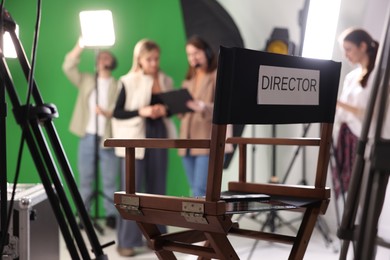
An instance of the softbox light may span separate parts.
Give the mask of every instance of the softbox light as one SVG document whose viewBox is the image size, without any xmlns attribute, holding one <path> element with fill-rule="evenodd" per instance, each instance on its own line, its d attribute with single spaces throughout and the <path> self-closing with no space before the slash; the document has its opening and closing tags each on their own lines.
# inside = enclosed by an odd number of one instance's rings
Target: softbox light
<svg viewBox="0 0 390 260">
<path fill-rule="evenodd" d="M 310 1 L 309 5 L 305 32 L 303 46 L 302 56 L 305 57 L 321 59 L 331 59 L 333 53 L 336 31 L 338 23 L 341 1 L 342 0 L 334 0 L 330 1 Z"/>
<path fill-rule="evenodd" d="M 111 11 L 107 10 L 97 10 L 93 11 L 83 11 L 79 13 L 81 29 L 81 34 L 84 46 L 93 48 L 98 47 L 108 47 L 114 45 L 115 41 L 115 35 L 112 15 Z"/>
</svg>

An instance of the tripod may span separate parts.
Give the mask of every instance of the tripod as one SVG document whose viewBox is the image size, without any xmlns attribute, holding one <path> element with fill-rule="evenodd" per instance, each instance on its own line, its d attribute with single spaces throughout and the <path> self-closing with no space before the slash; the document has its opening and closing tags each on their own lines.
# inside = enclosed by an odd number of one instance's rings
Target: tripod
<svg viewBox="0 0 390 260">
<path fill-rule="evenodd" d="M 283 178 L 282 183 L 286 183 L 287 179 L 288 178 L 295 161 L 301 149 L 302 149 L 302 166 L 303 164 L 302 173 L 302 178 L 299 184 L 306 185 L 307 185 L 306 172 L 306 151 L 305 149 L 301 147 L 297 147 L 292 158 L 285 174 Z M 321 215 L 320 217 L 319 215 L 316 225 L 316 227 L 320 232 L 327 246 L 333 243 L 333 241 L 329 235 L 329 228 L 326 222 Z M 306 137 L 311 125 L 309 124 L 303 126 L 303 130 L 302 137 Z M 291 220 L 289 223 L 299 220 L 300 219 L 295 219 L 297 220 Z"/>
<path fill-rule="evenodd" d="M 261 231 L 264 231 L 266 227 L 269 227 L 270 231 L 274 232 L 278 227 L 285 226 L 292 230 L 293 232 L 297 232 L 297 229 L 291 224 L 301 219 L 301 217 L 287 221 L 282 218 L 275 210 L 268 212 L 264 222 L 261 228 Z M 285 174 L 281 182 L 282 184 L 286 183 L 287 179 L 298 156 L 301 150 L 303 154 L 303 161 L 302 178 L 298 184 L 306 185 L 307 183 L 306 177 L 305 158 L 306 154 L 304 149 L 300 146 L 296 148 L 288 166 Z M 327 246 L 333 243 L 333 241 L 329 235 L 329 227 L 324 219 L 319 216 L 316 223 L 316 227 L 320 232 Z M 271 175 L 270 182 L 278 183 L 279 181 L 276 175 L 276 146 L 272 146 L 272 160 Z M 247 258 L 250 259 L 254 252 L 259 240 L 256 240 L 252 246 L 251 250 Z M 302 137 L 306 137 L 306 136 L 311 125 L 307 124 L 308 125 L 304 125 L 303 130 Z M 276 138 L 276 127 L 275 124 L 272 128 L 272 136 Z M 255 219 L 261 212 L 259 212 L 250 218 Z M 254 162 L 254 158 L 252 158 L 252 171 L 254 171 Z M 255 151 L 254 147 L 252 151 L 252 157 Z M 252 178 L 254 178 L 254 172 L 252 172 Z M 337 251 L 336 249 L 333 250 Z M 254 135 L 254 129 L 253 132 Z"/>
<path fill-rule="evenodd" d="M 390 164 L 387 157 L 390 151 L 390 136 L 382 137 L 382 135 L 389 131 L 388 127 L 389 119 L 389 111 L 388 107 L 390 75 L 389 71 L 390 63 L 390 9 L 388 9 L 386 26 L 383 33 L 377 60 L 374 72 L 374 79 L 369 100 L 366 109 L 361 132 L 358 142 L 357 151 L 352 170 L 351 178 L 348 189 L 348 194 L 338 235 L 343 241 L 339 259 L 346 259 L 347 254 L 350 241 L 354 242 L 354 259 L 359 260 L 370 260 L 375 258 L 375 245 L 383 245 L 381 239 L 377 237 L 378 222 L 382 209 L 390 172 Z M 359 207 L 361 207 L 361 216 L 358 224 L 355 224 Z M 366 154 L 366 150 L 370 149 L 369 155 Z"/>
<path fill-rule="evenodd" d="M 294 232 L 298 231 L 290 224 L 293 222 L 289 222 L 280 217 L 276 211 L 271 211 L 267 216 L 265 221 L 261 229 L 263 231 L 268 225 L 269 227 L 271 232 L 275 232 L 277 226 L 279 227 L 283 225 L 287 226 Z M 277 148 L 274 144 L 272 147 L 272 154 L 271 175 L 270 182 L 273 183 L 279 183 L 279 179 L 276 174 L 276 166 Z M 299 152 L 300 148 L 301 147 L 298 147 L 293 157 L 287 170 L 287 172 L 284 178 L 283 179 L 282 183 L 285 183 L 287 176 L 291 170 L 294 163 Z M 277 132 L 276 125 L 272 125 L 272 132 L 271 134 L 273 138 L 277 136 Z M 308 127 L 306 127 L 304 133 L 303 132 L 303 137 L 305 137 L 308 129 Z M 280 225 L 276 225 L 276 221 L 278 221 Z M 305 183 L 301 183 L 306 185 L 306 180 Z"/>
<path fill-rule="evenodd" d="M 22 105 L 14 86 L 10 71 L 3 56 L 0 62 L 0 67 L 1 83 L 5 86 L 12 104 L 15 119 L 22 129 L 22 137 L 27 144 L 50 203 L 65 241 L 67 247 L 72 259 L 91 259 L 87 247 L 79 229 L 61 180 L 60 175 L 50 148 L 54 151 L 57 160 L 61 168 L 73 200 L 86 230 L 87 236 L 92 247 L 92 251 L 97 259 L 107 259 L 107 257 L 103 252 L 104 247 L 112 244 L 112 242 L 102 246 L 99 242 L 81 198 L 70 166 L 58 136 L 54 125 L 52 119 L 58 116 L 56 108 L 53 104 L 45 104 L 38 89 L 38 87 L 34 79 L 29 77 L 31 69 L 22 46 L 15 32 L 16 25 L 9 13 L 5 10 L 1 10 L 4 14 L 4 30 L 9 32 L 15 48 L 19 62 L 26 78 L 32 84 L 31 93 L 36 105 Z M 44 127 L 50 142 L 46 141 L 42 126 Z M 2 151 L 6 151 L 6 147 L 2 147 Z M 7 229 L 1 231 L 7 233 Z M 2 206 L 7 204 L 3 202 Z M 4 202 L 8 200 L 1 200 Z"/>
</svg>

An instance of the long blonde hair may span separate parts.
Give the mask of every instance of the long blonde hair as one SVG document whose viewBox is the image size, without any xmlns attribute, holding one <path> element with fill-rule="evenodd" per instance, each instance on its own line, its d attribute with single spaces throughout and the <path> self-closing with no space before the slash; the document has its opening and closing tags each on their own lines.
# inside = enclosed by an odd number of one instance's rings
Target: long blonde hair
<svg viewBox="0 0 390 260">
<path fill-rule="evenodd" d="M 153 50 L 157 50 L 160 54 L 160 49 L 159 45 L 155 42 L 151 40 L 147 39 L 143 39 L 139 41 L 138 41 L 134 48 L 133 55 L 133 61 L 132 66 L 130 71 L 133 72 L 140 71 L 138 70 L 142 69 L 139 63 L 139 58 L 143 55 L 152 51 Z"/>
</svg>

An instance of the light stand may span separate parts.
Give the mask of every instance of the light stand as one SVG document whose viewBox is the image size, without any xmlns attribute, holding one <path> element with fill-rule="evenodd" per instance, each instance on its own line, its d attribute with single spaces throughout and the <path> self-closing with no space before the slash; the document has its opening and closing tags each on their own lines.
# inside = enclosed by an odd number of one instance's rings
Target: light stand
<svg viewBox="0 0 390 260">
<path fill-rule="evenodd" d="M 274 28 L 271 34 L 271 37 L 267 40 L 266 44 L 265 51 L 273 53 L 288 55 L 294 55 L 295 49 L 295 44 L 289 40 L 289 33 L 287 28 Z M 264 231 L 267 226 L 271 232 L 275 232 L 276 228 L 284 225 L 290 228 L 293 232 L 297 231 L 295 227 L 291 225 L 291 223 L 284 220 L 275 210 L 272 210 L 266 214 L 265 220 L 262 224 L 261 231 Z M 276 163 L 277 149 L 276 145 L 272 145 L 271 168 L 271 173 L 269 181 L 271 183 L 279 183 L 279 179 L 276 173 Z M 255 153 L 256 149 L 254 144 L 252 147 L 252 182 L 254 179 L 255 163 Z M 274 139 L 277 134 L 277 130 L 276 125 L 272 125 L 271 131 L 271 135 Z M 253 245 L 248 257 L 250 259 L 257 245 L 258 241 L 257 239 Z M 251 219 L 258 221 L 257 218 L 262 212 L 250 216 Z M 252 136 L 255 137 L 255 127 L 253 124 L 252 129 Z"/>
<path fill-rule="evenodd" d="M 1 205 L 0 210 L 0 253 L 3 252 L 3 245 L 8 241 L 7 220 L 7 173 L 7 168 L 6 145 L 6 127 L 7 107 L 5 97 L 5 85 L 3 80 L 1 80 L 0 85 L 0 147 L 2 151 L 0 158 L 0 201 Z M 3 51 L 3 37 L 4 33 L 3 26 L 3 9 L 1 6 L 0 21 L 0 35 L 1 39 L 0 43 L 0 47 Z M 2 53 L 1 59 L 4 58 Z"/>
<path fill-rule="evenodd" d="M 8 31 L 14 44 L 18 59 L 27 80 L 32 81 L 32 96 L 36 105 L 21 105 L 20 100 L 14 86 L 11 75 L 6 62 L 4 58 L 1 59 L 0 64 L 1 83 L 5 85 L 12 105 L 15 119 L 22 129 L 22 136 L 27 144 L 50 203 L 65 241 L 67 247 L 72 259 L 90 259 L 89 251 L 79 229 L 63 186 L 58 169 L 55 163 L 51 150 L 54 151 L 57 160 L 63 172 L 62 176 L 64 177 L 78 212 L 85 227 L 87 236 L 92 247 L 92 252 L 96 257 L 96 259 L 107 259 L 103 252 L 102 248 L 111 244 L 111 243 L 102 246 L 99 242 L 79 193 L 73 174 L 52 120 L 58 115 L 55 105 L 44 103 L 35 81 L 33 78 L 29 79 L 29 74 L 31 69 L 22 46 L 15 32 L 16 25 L 7 11 L 5 11 L 4 22 L 4 30 Z M 50 142 L 48 143 L 42 130 L 43 125 Z M 6 147 L 1 147 L 5 151 Z"/>
<path fill-rule="evenodd" d="M 80 21 L 83 44 L 86 46 L 95 48 L 95 57 L 96 63 L 99 55 L 98 47 L 103 47 L 112 46 L 115 42 L 115 38 L 112 14 L 110 10 L 98 10 L 96 11 L 84 11 L 80 12 Z M 94 147 L 94 175 L 95 179 L 93 192 L 89 198 L 87 198 L 88 206 L 92 200 L 95 202 L 95 213 L 92 219 L 95 227 L 102 235 L 104 232 L 103 228 L 99 225 L 97 221 L 99 218 L 99 195 L 114 204 L 114 201 L 99 190 L 100 183 L 99 172 L 99 146 L 100 142 L 99 131 L 99 116 L 96 112 L 95 117 L 95 131 L 96 129 Z M 96 92 L 95 103 L 97 108 L 99 105 L 98 76 L 99 71 L 95 62 L 95 94 Z"/>
<path fill-rule="evenodd" d="M 299 24 L 301 28 L 301 32 L 300 39 L 301 43 L 297 54 L 300 56 L 310 57 L 313 53 L 318 54 L 319 49 L 325 49 L 325 52 L 319 52 L 323 55 L 332 54 L 333 41 L 329 41 L 333 36 L 337 22 L 338 11 L 337 7 L 340 3 L 337 1 L 332 2 L 332 4 L 324 3 L 315 3 L 317 1 L 305 0 L 303 9 L 301 10 L 299 15 L 300 17 Z M 284 54 L 294 54 L 294 46 L 289 40 L 287 28 L 275 28 L 271 35 L 271 39 L 267 41 L 266 51 Z M 321 28 L 324 32 L 321 39 L 318 39 L 318 24 L 315 24 L 316 15 L 314 15 L 312 11 L 310 18 L 309 15 L 310 4 L 314 1 L 313 10 L 322 12 L 321 17 L 329 14 L 325 10 L 334 11 L 330 14 L 336 19 L 330 19 L 330 25 L 321 25 L 329 28 Z M 299 184 L 307 185 L 306 174 L 306 150 L 298 146 L 295 152 L 281 183 L 285 183 L 289 175 L 293 165 L 301 149 L 302 149 L 302 178 Z M 293 230 L 294 228 L 291 224 L 298 219 L 294 219 L 287 222 L 280 218 L 276 212 L 270 212 L 263 225 L 262 230 L 268 225 L 273 232 L 276 227 L 275 220 L 278 219 L 280 225 L 285 225 Z M 327 245 L 331 244 L 333 242 L 329 235 L 329 228 L 322 216 L 319 216 L 316 225 Z M 271 181 L 277 180 L 275 170 L 276 148 L 274 145 L 272 152 L 272 170 Z M 302 137 L 305 137 L 310 126 L 310 124 L 304 126 Z M 253 252 L 256 246 L 258 241 L 256 241 L 252 248 L 249 259 Z M 273 125 L 272 134 L 274 138 L 276 135 L 276 129 Z M 320 7 L 318 8 L 316 5 L 324 5 L 328 8 Z M 308 31 L 311 32 L 313 31 L 313 35 L 309 35 Z M 324 58 L 323 56 L 319 57 L 314 56 L 313 58 Z M 318 22 L 324 20 L 317 18 Z M 309 25 L 309 30 L 307 30 L 307 25 Z"/>
<path fill-rule="evenodd" d="M 99 193 L 99 134 L 98 136 L 99 128 L 99 116 L 96 112 L 95 117 L 95 125 L 96 131 L 95 135 L 94 152 L 94 170 L 95 180 L 94 191 L 91 199 L 94 199 L 95 203 L 95 214 L 93 220 L 95 228 L 102 234 L 104 233 L 103 229 L 100 226 L 97 222 L 97 221 L 99 214 L 99 201 L 98 197 Z M 96 108 L 99 104 L 99 100 L 98 81 L 98 72 L 96 72 L 95 75 L 95 85 L 96 95 L 95 102 Z M 96 57 L 97 59 L 97 54 Z"/>
<path fill-rule="evenodd" d="M 267 40 L 266 45 L 265 51 L 273 53 L 288 55 L 295 55 L 295 44 L 289 40 L 289 32 L 287 28 L 274 28 L 271 35 L 270 39 Z M 275 232 L 277 226 L 286 225 L 295 232 L 296 230 L 290 223 L 282 219 L 276 211 L 271 211 L 267 214 L 266 219 L 261 229 L 264 230 L 268 225 L 271 232 Z M 271 174 L 269 182 L 272 183 L 279 183 L 279 179 L 276 173 L 276 168 L 277 146 L 275 145 L 272 146 Z M 277 135 L 277 129 L 276 125 L 272 125 L 271 135 L 274 139 Z M 256 241 L 253 247 L 254 248 L 258 242 Z M 280 224 L 276 225 L 277 220 Z"/>
<path fill-rule="evenodd" d="M 98 223 L 100 207 L 99 204 L 99 195 L 103 197 L 103 199 L 110 201 L 114 204 L 114 200 L 107 196 L 99 189 L 100 185 L 99 168 L 99 151 L 100 139 L 98 133 L 99 129 L 98 118 L 98 114 L 96 114 L 95 119 L 95 124 L 96 130 L 94 146 L 94 180 L 95 178 L 94 186 L 94 190 L 90 197 L 86 200 L 88 205 L 92 205 L 90 202 L 94 201 L 94 216 L 91 217 L 93 222 L 93 224 L 96 229 L 100 234 L 104 234 L 104 230 Z M 95 103 L 97 107 L 99 104 L 98 77 L 98 75 L 96 71 L 95 76 L 95 84 L 96 96 Z"/>
<path fill-rule="evenodd" d="M 3 252 L 3 247 L 5 243 L 9 241 L 9 236 L 8 232 L 1 233 L 2 230 L 7 230 L 7 209 L 8 205 L 7 200 L 8 187 L 7 174 L 0 174 L 0 216 L 1 221 L 0 228 L 0 252 Z M 0 49 L 3 50 L 0 55 L 2 60 L 4 57 L 11 58 L 16 58 L 16 53 L 10 37 L 9 33 L 4 31 L 3 22 L 4 11 L 3 9 L 4 1 L 2 1 L 2 5 L 0 7 L 1 12 L 0 15 L 0 35 L 1 39 L 0 44 Z M 5 98 L 5 85 L 3 81 L 1 81 L 0 86 L 0 147 L 6 148 L 6 128 L 7 106 Z M 0 166 L 1 164 L 0 172 L 7 173 L 7 160 L 5 148 L 0 159 Z M 17 36 L 18 34 L 18 27 L 19 26 L 15 25 L 16 31 Z M 2 201 L 5 203 L 1 203 Z"/>
</svg>

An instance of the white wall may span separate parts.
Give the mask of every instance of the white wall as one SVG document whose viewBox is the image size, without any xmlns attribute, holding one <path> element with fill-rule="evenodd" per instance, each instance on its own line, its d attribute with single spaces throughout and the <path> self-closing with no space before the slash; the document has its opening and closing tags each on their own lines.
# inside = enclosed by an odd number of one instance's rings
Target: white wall
<svg viewBox="0 0 390 260">
<path fill-rule="evenodd" d="M 304 0 L 275 0 L 271 1 L 261 0 L 217 0 L 230 14 L 235 21 L 241 32 L 244 42 L 246 48 L 263 50 L 267 39 L 269 38 L 274 27 L 285 27 L 289 29 L 290 38 L 297 46 L 299 43 L 300 28 L 298 23 L 299 19 L 299 11 L 303 8 Z M 349 27 L 361 27 L 369 31 L 375 39 L 380 40 L 382 32 L 386 14 L 389 4 L 389 0 L 341 0 L 340 17 L 336 34 L 338 35 L 344 30 Z M 268 180 L 270 176 L 271 152 L 270 148 L 257 147 L 254 154 L 250 148 L 248 154 L 250 160 L 248 164 L 249 179 L 254 173 L 256 180 Z M 277 174 L 282 180 L 295 150 L 290 150 L 284 151 L 278 151 L 277 166 Z M 329 226 L 335 240 L 337 240 L 335 235 L 337 228 L 337 221 L 335 207 L 332 199 L 325 218 Z M 288 178 L 288 183 L 299 183 L 302 178 L 302 158 L 300 153 L 299 157 L 295 161 L 293 169 Z M 332 59 L 343 62 L 341 77 L 341 84 L 346 73 L 352 69 L 350 65 L 343 59 L 343 54 L 335 38 L 334 54 Z M 244 136 L 271 136 L 271 128 L 254 128 L 248 127 L 244 132 Z M 224 189 L 228 180 L 236 178 L 237 160 L 237 155 L 236 153 L 231 165 L 224 173 Z M 288 128 L 278 129 L 278 133 L 290 131 L 299 134 L 302 132 L 302 127 Z M 309 162 L 306 168 L 309 176 L 307 178 L 311 181 L 310 174 L 313 166 Z M 318 131 L 318 127 L 312 126 L 309 135 L 315 135 Z M 307 150 L 306 157 L 308 162 L 315 161 L 310 156 L 311 152 Z M 252 170 L 252 162 L 251 158 L 255 159 L 254 168 Z M 382 215 L 390 214 L 385 208 Z M 329 186 L 331 186 L 330 173 L 328 179 Z"/>
<path fill-rule="evenodd" d="M 290 40 L 298 44 L 299 40 L 300 30 L 298 23 L 299 11 L 303 6 L 304 0 L 289 0 L 291 1 L 279 0 L 268 1 L 264 0 L 242 0 L 238 1 L 234 0 L 219 0 L 218 2 L 227 10 L 235 21 L 242 35 L 246 49 L 247 48 L 260 50 L 265 48 L 266 41 L 270 36 L 274 27 L 284 27 L 289 29 Z"/>
</svg>

